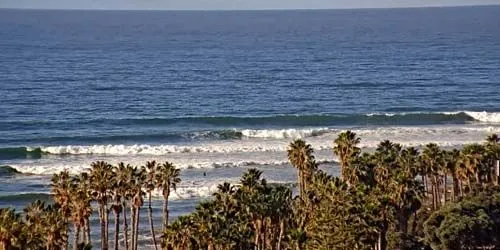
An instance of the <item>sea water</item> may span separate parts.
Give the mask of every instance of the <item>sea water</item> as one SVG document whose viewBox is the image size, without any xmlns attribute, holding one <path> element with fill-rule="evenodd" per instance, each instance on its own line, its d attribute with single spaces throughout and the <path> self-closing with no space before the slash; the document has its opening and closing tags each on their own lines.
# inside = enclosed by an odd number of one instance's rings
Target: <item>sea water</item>
<svg viewBox="0 0 500 250">
<path fill-rule="evenodd" d="M 87 170 L 93 161 L 104 160 L 114 164 L 121 161 L 140 166 L 149 160 L 170 161 L 182 170 L 182 181 L 171 198 L 171 214 L 175 217 L 192 211 L 197 202 L 210 196 L 221 182 L 237 183 L 242 173 L 251 167 L 261 169 L 269 182 L 293 185 L 296 179 L 295 171 L 287 162 L 286 148 L 293 139 L 303 138 L 312 145 L 321 168 L 334 175 L 338 174 L 337 158 L 332 153 L 333 141 L 342 130 L 351 129 L 362 138 L 361 147 L 368 150 L 387 139 L 409 146 L 421 146 L 433 141 L 444 147 L 459 147 L 465 143 L 480 142 L 489 134 L 500 132 L 500 6 L 475 7 L 359 10 L 276 11 L 73 11 L 35 10 L 0 10 L 0 167 L 0 205 L 19 208 L 36 199 L 48 200 L 50 175 L 66 169 L 75 174 Z M 157 191 L 154 195 L 154 216 L 159 223 L 162 196 Z M 142 226 L 143 240 L 147 242 L 147 227 Z M 144 213 L 142 223 L 148 223 Z M 95 227 L 92 234 L 99 235 Z"/>
</svg>

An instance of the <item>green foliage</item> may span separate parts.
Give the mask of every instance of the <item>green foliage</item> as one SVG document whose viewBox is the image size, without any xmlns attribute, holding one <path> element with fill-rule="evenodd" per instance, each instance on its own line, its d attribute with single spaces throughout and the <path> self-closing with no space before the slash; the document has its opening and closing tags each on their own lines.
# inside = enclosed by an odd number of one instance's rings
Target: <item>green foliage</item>
<svg viewBox="0 0 500 250">
<path fill-rule="evenodd" d="M 499 234 L 500 226 L 500 193 L 498 189 L 490 189 L 474 195 L 464 197 L 460 202 L 450 204 L 434 212 L 425 223 L 424 227 L 425 237 L 425 241 L 430 244 L 433 249 L 470 249 L 500 247 L 500 241 Z"/>
<path fill-rule="evenodd" d="M 179 218 L 166 228 L 163 245 L 168 249 L 249 249 L 255 247 L 259 249 L 274 249 L 279 246 L 283 249 L 288 244 L 288 240 L 285 236 L 291 222 L 290 218 L 292 213 L 292 191 L 287 187 L 276 185 L 269 185 L 261 176 L 262 172 L 255 169 L 250 169 L 241 178 L 240 185 L 236 186 L 226 183 L 219 185 L 218 190 L 214 195 L 214 199 L 200 203 L 193 214 Z M 301 241 L 300 237 L 296 240 Z"/>
</svg>

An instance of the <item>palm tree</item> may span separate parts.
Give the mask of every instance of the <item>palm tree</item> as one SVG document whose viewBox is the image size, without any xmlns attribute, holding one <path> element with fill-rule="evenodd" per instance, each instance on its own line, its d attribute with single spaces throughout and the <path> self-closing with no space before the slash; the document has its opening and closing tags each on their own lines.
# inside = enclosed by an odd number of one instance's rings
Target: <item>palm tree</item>
<svg viewBox="0 0 500 250">
<path fill-rule="evenodd" d="M 132 250 L 137 250 L 138 240 L 138 232 L 140 217 L 140 209 L 144 203 L 144 193 L 142 189 L 143 188 L 146 177 L 143 169 L 141 168 L 134 167 L 132 171 L 132 176 L 133 178 L 130 184 L 131 199 L 130 203 L 132 216 L 131 214 L 132 236 L 131 234 L 132 241 L 132 245 L 131 243 Z"/>
<path fill-rule="evenodd" d="M 401 156 L 399 159 L 400 164 L 403 169 L 403 170 L 410 178 L 414 178 L 416 177 L 418 173 L 419 163 L 418 159 L 419 155 L 419 153 L 417 149 L 413 147 L 409 147 L 401 151 Z"/>
<path fill-rule="evenodd" d="M 154 229 L 152 214 L 152 205 L 151 196 L 156 186 L 156 173 L 157 165 L 156 161 L 148 161 L 146 164 L 145 168 L 146 174 L 146 179 L 144 183 L 144 188 L 145 188 L 148 195 L 148 212 L 150 227 L 150 229 L 152 237 L 153 244 L 155 248 L 155 250 L 158 250 L 156 242 L 156 239 Z"/>
<path fill-rule="evenodd" d="M 77 250 L 80 244 L 80 239 L 81 229 L 84 228 L 84 238 L 85 244 L 89 244 L 88 239 L 91 237 L 85 236 L 88 225 L 88 220 L 92 212 L 91 204 L 91 197 L 89 191 L 81 181 L 84 181 L 84 178 L 76 177 L 71 180 L 74 184 L 70 192 L 71 197 L 70 200 L 70 213 L 71 219 L 75 229 L 74 234 L 74 241 L 73 246 L 74 250 Z"/>
<path fill-rule="evenodd" d="M 358 145 L 360 142 L 360 138 L 356 137 L 356 134 L 348 130 L 348 131 L 340 133 L 334 142 L 335 145 L 333 149 L 334 154 L 338 156 L 340 160 L 341 172 L 341 177 L 347 181 L 346 170 L 349 166 L 351 159 L 357 156 L 361 151 Z"/>
<path fill-rule="evenodd" d="M 486 163 L 489 167 L 491 170 L 489 173 L 490 179 L 489 177 L 489 181 L 495 181 L 496 185 L 499 185 L 500 181 L 499 180 L 499 176 L 497 176 L 497 171 L 496 167 L 497 163 L 500 159 L 500 139 L 498 135 L 497 134 L 493 134 L 489 136 L 488 136 L 486 140 L 485 147 L 486 154 L 485 157 Z"/>
<path fill-rule="evenodd" d="M 13 245 L 17 245 L 20 238 L 23 228 L 23 224 L 20 218 L 20 215 L 16 213 L 13 209 L 7 208 L 0 208 L 0 249 L 9 250 Z"/>
<path fill-rule="evenodd" d="M 25 217 L 25 230 L 23 230 L 25 235 L 25 247 L 30 249 L 37 248 L 37 246 L 44 245 L 43 240 L 42 233 L 41 233 L 43 229 L 42 224 L 42 219 L 44 215 L 46 207 L 45 203 L 39 200 L 37 200 L 27 205 L 23 210 Z"/>
<path fill-rule="evenodd" d="M 269 190 L 265 186 L 265 182 L 261 180 L 262 171 L 255 169 L 251 169 L 246 172 L 242 175 L 240 182 L 242 187 L 237 191 L 238 198 L 244 205 L 251 219 L 251 223 L 254 230 L 254 242 L 255 250 L 263 249 L 263 245 L 265 242 L 265 236 L 263 232 L 264 225 L 265 207 L 265 195 Z"/>
<path fill-rule="evenodd" d="M 486 140 L 486 144 L 499 144 L 500 142 L 500 137 L 496 134 L 492 134 L 488 136 Z"/>
<path fill-rule="evenodd" d="M 164 164 L 157 166 L 156 173 L 156 184 L 157 188 L 161 190 L 164 199 L 163 216 L 163 230 L 164 232 L 168 225 L 169 210 L 168 212 L 168 199 L 170 195 L 171 189 L 176 190 L 177 185 L 181 182 L 180 176 L 180 170 L 176 168 L 173 164 L 169 162 L 165 162 Z"/>
<path fill-rule="evenodd" d="M 83 242 L 87 245 L 91 245 L 90 228 L 90 224 L 89 220 L 93 210 L 91 205 L 92 199 L 92 195 L 90 187 L 90 177 L 88 173 L 84 172 L 74 178 L 73 179 L 76 196 L 78 200 L 78 203 L 74 205 L 76 205 L 76 213 L 78 213 L 78 217 L 83 217 Z"/>
<path fill-rule="evenodd" d="M 167 226 L 166 231 L 165 229 L 164 245 L 166 245 L 166 249 L 181 249 L 185 250 L 190 249 L 197 249 L 191 246 L 191 241 L 193 233 L 191 229 L 193 225 L 193 220 L 192 216 L 180 216 L 171 226 Z"/>
<path fill-rule="evenodd" d="M 112 200 L 111 210 L 112 210 L 115 218 L 114 239 L 114 249 L 117 250 L 119 249 L 119 243 L 120 221 L 120 214 L 125 210 L 123 206 L 122 205 L 123 194 L 122 193 L 122 188 L 118 183 L 117 172 L 117 167 L 113 166 L 113 173 L 114 179 L 110 181 L 112 184 L 111 198 Z"/>
<path fill-rule="evenodd" d="M 46 238 L 45 244 L 46 246 L 46 250 L 61 249 L 66 249 L 66 244 L 68 236 L 67 231 L 67 223 L 62 209 L 56 206 L 48 206 L 45 211 L 45 213 L 42 220 L 42 224 L 44 229 L 44 234 Z"/>
<path fill-rule="evenodd" d="M 125 165 L 122 161 L 115 169 L 114 167 L 115 175 L 115 186 L 116 184 L 115 190 L 116 194 L 121 197 L 121 204 L 123 216 L 123 223 L 124 237 L 125 249 L 129 250 L 129 237 L 128 239 L 129 234 L 127 216 L 126 209 L 130 200 L 132 196 L 132 185 L 130 184 L 134 182 L 134 169 L 130 164 Z M 115 243 L 117 236 L 115 231 Z"/>
<path fill-rule="evenodd" d="M 296 139 L 289 145 L 289 149 L 287 150 L 289 162 L 298 170 L 298 176 L 299 193 L 301 198 L 305 198 L 305 194 L 313 172 L 317 167 L 316 163 L 315 163 L 313 154 L 313 150 L 310 144 L 306 144 L 304 140 L 300 139 Z"/>
<path fill-rule="evenodd" d="M 111 193 L 113 186 L 112 180 L 114 180 L 114 174 L 112 166 L 106 162 L 102 161 L 98 161 L 91 164 L 90 178 L 90 187 L 92 191 L 93 196 L 99 205 L 99 211 L 101 231 L 101 248 L 104 250 L 108 250 L 108 216 L 109 212 L 108 205 L 108 200 L 110 199 Z"/>
<path fill-rule="evenodd" d="M 445 162 L 444 166 L 445 176 L 444 174 L 445 179 L 444 182 L 446 188 L 447 178 L 448 173 L 451 176 L 453 184 L 452 185 L 452 191 L 451 200 L 454 201 L 458 195 L 459 193 L 459 180 L 458 175 L 459 159 L 460 151 L 457 149 L 452 149 L 454 150 L 444 152 Z M 445 197 L 445 203 L 446 201 L 446 196 Z M 446 190 L 445 193 L 446 194 Z"/>
<path fill-rule="evenodd" d="M 482 183 L 482 180 L 485 176 L 487 172 L 490 172 L 483 163 L 483 158 L 485 154 L 485 149 L 483 145 L 477 144 L 470 144 L 464 146 L 461 151 L 461 158 L 462 162 L 467 169 L 469 173 L 473 175 L 476 184 Z"/>
<path fill-rule="evenodd" d="M 278 234 L 273 243 L 272 249 L 281 250 L 283 246 L 282 243 L 287 227 L 288 221 L 292 213 L 292 203 L 291 205 L 292 197 L 292 193 L 290 189 L 283 186 L 279 186 L 274 188 L 271 194 L 271 200 L 269 210 L 272 212 L 271 217 L 273 222 L 277 223 L 278 230 Z"/>
<path fill-rule="evenodd" d="M 74 189 L 74 185 L 68 171 L 64 170 L 58 174 L 54 174 L 51 180 L 51 190 L 52 196 L 55 202 L 61 210 L 64 217 L 64 221 L 67 223 L 71 215 L 71 196 L 70 192 Z"/>
<path fill-rule="evenodd" d="M 425 146 L 422 156 L 421 160 L 423 165 L 425 165 L 433 179 L 432 179 L 431 183 L 432 185 L 433 207 L 435 211 L 438 207 L 439 209 L 440 199 L 439 187 L 440 181 L 440 172 L 443 158 L 442 157 L 442 152 L 437 144 L 431 143 Z"/>
</svg>

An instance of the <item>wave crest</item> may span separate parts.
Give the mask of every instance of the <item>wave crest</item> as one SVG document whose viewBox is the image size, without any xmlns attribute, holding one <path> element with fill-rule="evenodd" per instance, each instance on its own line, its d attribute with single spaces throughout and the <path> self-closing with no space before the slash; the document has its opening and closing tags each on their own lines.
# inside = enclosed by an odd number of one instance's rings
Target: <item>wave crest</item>
<svg viewBox="0 0 500 250">
<path fill-rule="evenodd" d="M 473 118 L 477 121 L 488 123 L 500 123 L 500 112 L 496 113 L 480 112 L 465 111 L 464 113 Z"/>
</svg>

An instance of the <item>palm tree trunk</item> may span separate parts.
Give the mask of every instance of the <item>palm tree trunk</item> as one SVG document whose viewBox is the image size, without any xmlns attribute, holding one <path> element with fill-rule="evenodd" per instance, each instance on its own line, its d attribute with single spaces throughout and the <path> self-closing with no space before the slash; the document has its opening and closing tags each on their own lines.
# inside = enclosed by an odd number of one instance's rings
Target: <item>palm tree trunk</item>
<svg viewBox="0 0 500 250">
<path fill-rule="evenodd" d="M 148 200 L 149 198 L 148 211 L 149 219 L 151 235 L 152 235 L 152 239 L 155 250 L 158 250 L 157 246 L 156 241 L 155 235 L 153 222 L 152 215 L 151 195 L 151 192 L 148 192 Z"/>
<path fill-rule="evenodd" d="M 254 247 L 255 250 L 259 250 L 260 248 L 260 227 L 259 220 L 254 217 L 253 221 L 253 225 L 255 230 Z"/>
<path fill-rule="evenodd" d="M 101 202 L 99 209 L 100 224 L 101 230 L 101 248 L 102 250 L 106 250 L 108 249 L 107 246 L 105 231 L 106 229 L 104 215 L 104 206 Z"/>
<path fill-rule="evenodd" d="M 84 237 L 84 242 L 86 245 L 90 245 L 91 243 L 90 232 L 89 219 L 87 216 L 84 221 L 84 232 L 83 239 Z"/>
<path fill-rule="evenodd" d="M 305 192 L 304 175 L 304 171 L 302 168 L 300 171 L 300 190 L 301 198 L 304 199 L 305 199 Z"/>
<path fill-rule="evenodd" d="M 461 180 L 459 183 L 459 196 L 462 197 L 463 195 L 463 184 Z"/>
<path fill-rule="evenodd" d="M 427 190 L 426 189 L 425 182 L 425 178 L 423 174 L 422 173 L 421 178 L 422 183 L 424 186 L 424 194 Z"/>
<path fill-rule="evenodd" d="M 436 209 L 436 205 L 435 196 L 434 185 L 431 185 L 432 197 L 432 207 L 435 212 Z"/>
<path fill-rule="evenodd" d="M 453 180 L 453 201 L 455 201 L 459 194 L 459 181 L 457 177 L 455 176 L 457 175 L 454 175 L 452 176 Z"/>
<path fill-rule="evenodd" d="M 417 216 L 417 211 L 414 211 L 413 218 L 412 226 L 411 229 L 411 233 L 414 234 L 415 234 L 417 226 L 418 217 Z"/>
<path fill-rule="evenodd" d="M 127 221 L 126 210 L 127 210 L 125 202 L 122 203 L 123 211 L 123 223 L 124 233 L 125 249 L 128 250 L 129 250 L 128 235 L 128 225 Z"/>
<path fill-rule="evenodd" d="M 302 170 L 298 169 L 297 174 L 297 185 L 299 193 L 300 198 L 304 198 L 302 196 L 302 190 L 301 175 L 301 171 Z"/>
<path fill-rule="evenodd" d="M 81 229 L 79 225 L 74 225 L 75 232 L 74 235 L 74 239 L 73 248 L 74 250 L 78 250 L 78 246 L 80 241 L 80 233 Z"/>
<path fill-rule="evenodd" d="M 120 218 L 120 214 L 119 212 L 115 212 L 115 224 L 114 241 L 114 249 L 117 250 L 119 249 L 119 228 Z"/>
<path fill-rule="evenodd" d="M 135 244 L 135 226 L 136 216 L 135 209 L 132 205 L 131 207 L 131 228 L 132 226 L 131 235 L 131 244 L 130 248 L 133 250 L 136 248 L 134 248 Z"/>
<path fill-rule="evenodd" d="M 135 250 L 137 250 L 138 242 L 138 232 L 140 217 L 140 207 L 137 207 L 136 210 L 136 214 L 135 227 L 134 225 L 135 231 L 135 239 L 134 244 L 135 242 L 134 249 Z"/>
<path fill-rule="evenodd" d="M 280 226 L 277 247 L 276 249 L 279 250 L 281 250 L 281 244 L 285 229 L 285 221 L 283 218 L 280 222 Z"/>
<path fill-rule="evenodd" d="M 422 180 L 424 184 L 425 197 L 429 196 L 428 195 L 429 190 L 427 177 L 424 175 L 422 175 Z"/>
<path fill-rule="evenodd" d="M 448 202 L 447 201 L 447 176 L 445 173 L 444 177 L 444 181 L 443 185 L 444 189 L 444 203 Z"/>
<path fill-rule="evenodd" d="M 108 219 L 109 212 L 107 206 L 107 204 L 104 204 L 104 213 L 105 231 L 105 246 L 106 248 L 102 250 L 107 250 L 109 247 L 109 235 L 108 237 L 109 231 L 109 217 Z"/>
<path fill-rule="evenodd" d="M 380 250 L 386 250 L 387 248 L 387 238 L 386 240 L 388 228 L 385 221 L 385 214 L 384 216 L 384 220 L 379 237 L 379 244 Z"/>
<path fill-rule="evenodd" d="M 435 186 L 436 186 L 435 190 L 436 194 L 436 204 L 437 208 L 439 208 L 441 203 L 441 199 L 440 188 L 439 180 L 438 176 L 434 176 Z"/>
<path fill-rule="evenodd" d="M 163 216 L 163 231 L 165 231 L 168 225 L 169 214 L 168 205 L 168 199 L 170 192 L 170 187 L 167 187 L 167 189 L 164 195 L 164 199 Z"/>
</svg>

